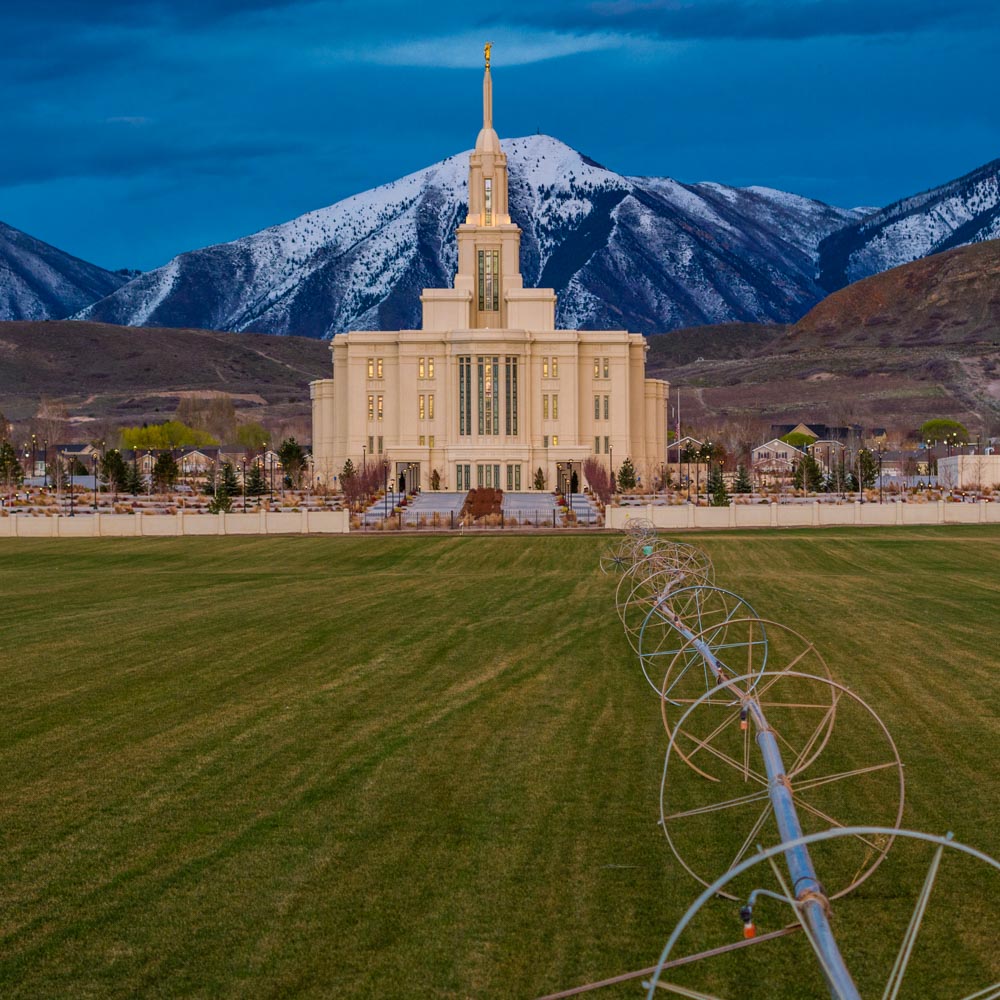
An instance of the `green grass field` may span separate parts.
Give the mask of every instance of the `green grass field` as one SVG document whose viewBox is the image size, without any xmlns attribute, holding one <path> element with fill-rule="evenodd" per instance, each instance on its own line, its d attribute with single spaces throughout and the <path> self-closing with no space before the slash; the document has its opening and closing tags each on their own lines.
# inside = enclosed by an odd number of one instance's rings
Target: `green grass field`
<svg viewBox="0 0 1000 1000">
<path fill-rule="evenodd" d="M 205 997 L 530 997 L 653 964 L 674 924 L 701 889 L 672 859 L 656 822 L 664 740 L 658 706 L 628 648 L 614 610 L 614 579 L 598 572 L 598 556 L 611 536 L 12 541 L 0 548 L 3 642 L 0 711 L 0 994 L 6 998 Z M 907 765 L 906 827 L 944 833 L 998 856 L 997 663 L 1000 644 L 1000 529 L 945 528 L 685 535 L 711 552 L 719 584 L 748 597 L 761 615 L 788 623 L 816 641 L 833 671 L 883 716 Z M 913 904 L 900 887 L 909 865 L 902 851 L 836 911 L 848 938 L 882 961 L 873 928 Z M 971 885 L 972 920 L 955 925 L 944 963 L 998 977 L 997 957 L 981 946 L 995 939 L 996 881 Z M 808 996 L 797 983 L 760 985 L 769 963 L 755 953 L 741 997 Z M 914 967 L 915 996 L 931 997 L 942 965 Z M 966 905 L 964 882 L 941 882 L 942 912 Z M 731 904 L 718 904 L 713 926 L 737 939 L 741 929 Z M 594 994 L 603 998 L 643 995 L 635 983 Z"/>
</svg>

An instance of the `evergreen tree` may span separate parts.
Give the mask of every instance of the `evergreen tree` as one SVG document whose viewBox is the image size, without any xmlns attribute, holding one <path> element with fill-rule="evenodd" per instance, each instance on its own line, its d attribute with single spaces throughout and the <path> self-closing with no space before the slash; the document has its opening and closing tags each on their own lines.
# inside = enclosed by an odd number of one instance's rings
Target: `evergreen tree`
<svg viewBox="0 0 1000 1000">
<path fill-rule="evenodd" d="M 163 451 L 157 458 L 153 468 L 153 482 L 157 490 L 161 492 L 169 491 L 176 482 L 179 475 L 179 469 L 173 454 L 169 451 Z"/>
<path fill-rule="evenodd" d="M 267 492 L 267 485 L 259 462 L 254 462 L 251 466 L 247 474 L 246 491 L 249 496 L 260 496 Z"/>
<path fill-rule="evenodd" d="M 741 464 L 738 467 L 733 489 L 734 492 L 740 494 L 747 494 L 752 493 L 753 489 L 752 482 L 747 469 L 745 465 Z"/>
<path fill-rule="evenodd" d="M 878 470 L 878 464 L 876 458 L 869 449 L 865 448 L 860 451 L 858 455 L 857 466 L 858 477 L 864 490 L 873 488 L 877 480 Z"/>
<path fill-rule="evenodd" d="M 727 506 L 730 498 L 724 480 L 721 463 L 710 463 L 705 488 L 707 496 L 712 506 Z"/>
<path fill-rule="evenodd" d="M 124 489 L 128 476 L 128 469 L 119 451 L 115 449 L 105 453 L 100 462 L 100 476 L 108 491 L 116 493 Z"/>
<path fill-rule="evenodd" d="M 579 478 L 577 472 L 574 470 L 571 475 L 570 482 L 570 492 L 574 494 L 579 492 Z"/>
<path fill-rule="evenodd" d="M 441 479 L 439 471 L 435 468 L 432 472 L 430 480 L 431 490 L 438 491 L 441 487 Z"/>
<path fill-rule="evenodd" d="M 231 462 L 227 461 L 222 463 L 220 471 L 220 485 L 230 497 L 234 496 L 240 492 L 240 487 L 234 466 Z"/>
<path fill-rule="evenodd" d="M 286 484 L 290 486 L 298 486 L 306 466 L 306 453 L 304 448 L 296 442 L 295 437 L 283 440 L 277 451 L 278 457 L 284 472 Z"/>
<path fill-rule="evenodd" d="M 20 484 L 23 479 L 23 471 L 15 450 L 8 440 L 4 440 L 0 445 L 0 482 L 8 490 Z"/>
<path fill-rule="evenodd" d="M 137 464 L 135 462 L 126 465 L 126 471 L 123 486 L 123 490 L 133 496 L 137 496 L 143 489 L 143 480 L 138 468 Z"/>
<path fill-rule="evenodd" d="M 847 489 L 848 483 L 848 479 L 845 464 L 845 459 L 842 451 L 838 461 L 834 466 L 828 479 L 827 486 L 827 491 L 842 493 Z"/>
<path fill-rule="evenodd" d="M 227 491 L 225 487 L 220 483 L 219 487 L 212 499 L 207 506 L 209 513 L 231 513 L 233 504 L 231 495 Z"/>
<path fill-rule="evenodd" d="M 806 454 L 796 466 L 793 475 L 793 484 L 795 488 L 804 490 L 808 492 L 818 492 L 824 489 L 824 479 L 821 467 L 813 456 Z"/>
<path fill-rule="evenodd" d="M 540 466 L 536 471 L 533 482 L 534 489 L 542 491 L 546 490 L 546 481 L 545 474 Z"/>
<path fill-rule="evenodd" d="M 635 488 L 636 484 L 636 473 L 630 458 L 627 457 L 618 470 L 617 477 L 618 487 L 624 491 Z"/>
</svg>

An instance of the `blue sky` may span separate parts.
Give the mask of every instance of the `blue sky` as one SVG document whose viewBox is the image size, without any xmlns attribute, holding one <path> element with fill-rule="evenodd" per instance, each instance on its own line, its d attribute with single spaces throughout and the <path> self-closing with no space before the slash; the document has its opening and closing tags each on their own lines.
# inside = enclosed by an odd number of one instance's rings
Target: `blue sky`
<svg viewBox="0 0 1000 1000">
<path fill-rule="evenodd" d="M 492 39 L 496 128 L 503 138 L 545 131 L 620 172 L 783 188 L 844 206 L 880 205 L 951 179 L 1000 155 L 1000 113 L 994 67 L 1000 47 L 1000 5 L 994 0 L 527 0 L 499 4 L 265 0 L 38 0 L 33 4 L 1 4 L 0 220 L 105 267 L 154 267 L 185 250 L 230 240 L 406 174 L 472 145 L 479 125 L 482 43 Z"/>
</svg>

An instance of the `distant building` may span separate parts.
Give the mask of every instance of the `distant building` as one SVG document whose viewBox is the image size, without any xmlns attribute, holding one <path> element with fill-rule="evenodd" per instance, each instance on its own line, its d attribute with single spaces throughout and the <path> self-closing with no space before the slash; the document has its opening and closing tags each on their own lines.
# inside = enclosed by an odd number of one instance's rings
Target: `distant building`
<svg viewBox="0 0 1000 1000">
<path fill-rule="evenodd" d="M 865 428 L 858 424 L 842 426 L 833 426 L 815 422 L 805 423 L 801 422 L 797 424 L 772 424 L 769 432 L 773 437 L 781 438 L 793 433 L 811 436 L 820 441 L 836 441 L 846 445 L 873 447 L 884 445 L 887 438 L 887 430 L 883 427 Z"/>
<path fill-rule="evenodd" d="M 948 489 L 977 490 L 988 488 L 1000 488 L 1000 455 L 992 454 L 974 454 L 970 455 L 955 455 L 937 458 L 937 480 L 940 487 Z"/>
<path fill-rule="evenodd" d="M 777 438 L 772 439 L 753 449 L 752 454 L 753 476 L 760 484 L 772 484 L 789 480 L 796 465 L 806 456 L 805 452 Z"/>
</svg>

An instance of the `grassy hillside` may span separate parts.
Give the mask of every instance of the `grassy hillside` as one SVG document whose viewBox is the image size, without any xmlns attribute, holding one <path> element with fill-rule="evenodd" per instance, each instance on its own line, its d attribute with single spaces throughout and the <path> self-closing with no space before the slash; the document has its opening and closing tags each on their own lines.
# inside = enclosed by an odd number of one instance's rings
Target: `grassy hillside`
<svg viewBox="0 0 1000 1000">
<path fill-rule="evenodd" d="M 695 428 L 722 418 L 752 417 L 763 422 L 810 420 L 836 425 L 853 422 L 913 430 L 930 417 L 957 418 L 978 433 L 1000 433 L 1000 241 L 990 241 L 936 255 L 861 281 L 829 296 L 794 326 L 729 323 L 650 336 L 649 371 L 681 390 L 683 416 Z M 175 412 L 180 393 L 228 392 L 251 419 L 309 417 L 308 382 L 329 373 L 329 344 L 311 339 L 193 330 L 131 328 L 69 321 L 37 323 L 0 323 L 0 412 L 17 421 L 33 415 L 43 397 L 65 402 L 71 416 L 123 423 L 156 422 Z"/>
<path fill-rule="evenodd" d="M 61 321 L 57 322 L 0 322 L 0 410 L 10 419 L 23 419 L 35 413 L 42 398 L 64 401 L 71 416 L 107 417 L 127 423 L 162 420 L 175 411 L 180 392 L 225 392 L 233 394 L 236 406 L 252 410 L 254 420 L 266 416 L 294 416 L 309 413 L 309 381 L 329 373 L 329 345 L 307 338 L 225 333 L 200 330 L 129 328 L 88 322 Z"/>
<path fill-rule="evenodd" d="M 0 548 L 0 600 L 6 612 L 0 726 L 3 911 L 0 992 L 5 998 L 160 997 L 528 997 L 651 964 L 697 888 L 670 855 L 656 822 L 664 743 L 657 704 L 632 659 L 614 612 L 614 581 L 596 570 L 605 537 L 307 538 L 15 542 Z M 1000 852 L 993 810 L 1000 788 L 989 754 L 998 737 L 995 652 L 999 643 L 1000 533 L 985 527 L 727 534 L 695 538 L 711 552 L 719 581 L 817 641 L 833 672 L 877 708 L 900 744 L 910 786 L 906 823 Z M 877 918 L 885 939 L 912 902 L 900 886 L 911 869 L 903 851 L 837 911 L 838 927 L 875 964 L 888 953 L 864 921 Z M 734 989 L 747 998 L 826 996 L 805 990 L 801 942 L 782 941 L 784 963 L 755 956 Z M 977 950 L 992 932 L 991 917 L 948 932 L 939 965 L 920 972 L 908 996 L 927 996 L 956 969 L 989 975 Z M 728 941 L 741 935 L 734 908 L 719 902 L 714 919 Z M 942 882 L 944 916 L 960 899 L 958 888 Z M 989 915 L 989 882 L 970 894 Z M 635 983 L 601 995 L 640 996 Z"/>
<path fill-rule="evenodd" d="M 748 414 L 772 421 L 816 420 L 832 424 L 854 422 L 914 428 L 931 416 L 948 416 L 989 432 L 1000 430 L 1000 241 L 990 241 L 938 254 L 860 281 L 827 297 L 797 323 L 789 327 L 730 324 L 669 333 L 650 338 L 649 367 L 681 389 L 688 416 L 693 422 Z"/>
</svg>

